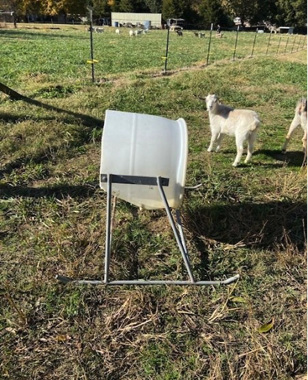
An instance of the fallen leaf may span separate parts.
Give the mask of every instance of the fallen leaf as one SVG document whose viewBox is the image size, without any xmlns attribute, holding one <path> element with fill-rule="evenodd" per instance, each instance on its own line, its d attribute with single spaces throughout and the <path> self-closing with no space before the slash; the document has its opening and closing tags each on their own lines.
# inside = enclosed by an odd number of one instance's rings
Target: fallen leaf
<svg viewBox="0 0 308 380">
<path fill-rule="evenodd" d="M 274 318 L 271 318 L 273 319 L 269 322 L 259 327 L 257 331 L 260 333 L 265 333 L 269 331 L 273 328 L 274 324 Z"/>
<path fill-rule="evenodd" d="M 60 342 L 65 342 L 71 338 L 67 335 L 57 335 L 56 338 L 57 341 Z"/>
<path fill-rule="evenodd" d="M 247 303 L 247 301 L 242 297 L 232 297 L 231 300 L 232 302 L 241 303 Z"/>
</svg>

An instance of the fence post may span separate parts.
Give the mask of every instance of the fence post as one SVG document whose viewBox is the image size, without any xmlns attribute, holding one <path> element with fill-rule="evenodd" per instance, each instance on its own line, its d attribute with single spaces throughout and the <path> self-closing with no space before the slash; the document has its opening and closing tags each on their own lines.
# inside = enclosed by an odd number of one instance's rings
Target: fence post
<svg viewBox="0 0 308 380">
<path fill-rule="evenodd" d="M 211 42 L 213 27 L 213 23 L 211 23 L 210 35 L 209 40 L 208 48 L 207 59 L 207 66 L 209 62 L 209 58 L 210 52 Z"/>
<path fill-rule="evenodd" d="M 266 56 L 268 53 L 269 47 L 272 33 L 270 31 L 269 36 L 268 43 L 266 52 Z"/>
<path fill-rule="evenodd" d="M 95 80 L 94 75 L 94 61 L 93 44 L 93 16 L 92 18 L 93 8 L 91 7 L 87 7 L 88 11 L 89 11 L 90 21 L 90 47 L 91 57 L 92 75 L 92 82 L 94 83 Z"/>
<path fill-rule="evenodd" d="M 279 53 L 280 43 L 281 45 L 281 38 L 283 37 L 280 36 L 278 45 L 277 54 Z"/>
<path fill-rule="evenodd" d="M 233 61 L 235 58 L 236 51 L 238 39 L 239 28 L 239 24 L 237 27 L 236 38 L 235 43 L 233 57 Z"/>
<path fill-rule="evenodd" d="M 298 38 L 299 40 L 297 44 L 297 51 L 301 50 L 300 49 L 300 43 L 301 43 L 300 39 L 300 35 L 298 35 Z"/>
<path fill-rule="evenodd" d="M 286 53 L 287 48 L 289 39 L 289 35 L 287 38 L 287 40 L 284 53 Z"/>
<path fill-rule="evenodd" d="M 304 43 L 301 43 L 300 45 L 300 49 L 303 49 L 304 47 Z M 304 37 L 303 40 L 304 41 L 305 41 Z"/>
<path fill-rule="evenodd" d="M 165 75 L 167 71 L 168 55 L 169 47 L 170 31 L 170 27 L 171 26 L 167 25 L 167 35 L 166 48 L 165 57 L 163 57 L 164 61 L 165 61 L 164 66 L 164 73 Z"/>
<path fill-rule="evenodd" d="M 294 37 L 293 35 L 293 42 L 291 52 L 292 54 L 295 44 L 295 43 L 297 36 Z"/>
<path fill-rule="evenodd" d="M 256 42 L 257 34 L 257 30 L 254 37 L 253 45 L 252 48 L 251 57 L 253 57 L 253 54 Z"/>
</svg>

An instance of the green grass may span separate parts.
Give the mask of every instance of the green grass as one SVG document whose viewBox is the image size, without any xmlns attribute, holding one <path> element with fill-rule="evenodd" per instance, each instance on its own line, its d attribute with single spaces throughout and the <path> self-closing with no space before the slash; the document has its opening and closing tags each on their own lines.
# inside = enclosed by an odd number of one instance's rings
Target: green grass
<svg viewBox="0 0 308 380">
<path fill-rule="evenodd" d="M 224 39 L 214 39 L 210 65 L 205 67 L 207 41 L 187 32 L 182 39 L 172 34 L 170 42 L 170 75 L 162 76 L 166 32 L 158 31 L 133 39 L 124 33 L 118 37 L 111 31 L 95 35 L 95 53 L 100 62 L 96 66 L 97 83 L 91 84 L 91 68 L 84 63 L 89 57 L 89 35 L 83 30 L 64 27 L 56 31 L 44 27 L 36 29 L 0 30 L 3 54 L 0 70 L 1 81 L 35 100 L 63 110 L 59 112 L 22 101 L 13 101 L 0 93 L 0 282 L 0 379 L 125 379 L 290 380 L 306 372 L 305 312 L 306 304 L 306 170 L 302 166 L 301 130 L 296 132 L 285 155 L 279 153 L 298 98 L 306 93 L 306 50 L 281 55 L 266 53 L 268 35 L 258 35 L 258 41 L 264 40 L 263 48 L 257 44 L 253 59 L 232 59 L 235 34 L 230 32 Z M 154 114 L 176 119 L 182 117 L 187 121 L 189 135 L 189 157 L 186 185 L 204 184 L 197 191 L 186 191 L 181 210 L 188 247 L 196 276 L 200 279 L 217 279 L 240 273 L 239 282 L 228 286 L 206 287 L 153 286 L 147 287 L 119 287 L 62 285 L 53 278 L 59 273 L 76 278 L 102 279 L 105 238 L 106 195 L 98 186 L 102 123 L 106 109 Z M 185 279 L 187 276 L 164 211 L 141 211 L 122 201 L 118 201 L 113 237 L 111 277 Z M 206 150 L 210 139 L 209 122 L 204 103 L 197 98 L 216 92 L 226 104 L 254 109 L 260 114 L 262 125 L 251 164 L 232 168 L 236 146 L 231 138 L 225 140 L 220 153 L 209 154 Z M 247 58 L 251 48 L 241 49 L 245 40 L 250 48 L 253 34 L 240 33 L 238 52 Z M 258 328 L 273 319 L 275 324 L 268 333 L 258 333 Z"/>
<path fill-rule="evenodd" d="M 52 84 L 60 78 L 72 90 L 70 84 L 84 84 L 91 76 L 91 66 L 86 63 L 90 56 L 90 33 L 85 31 L 86 27 L 72 27 L 60 30 L 54 30 L 48 25 L 36 31 L 37 27 L 16 29 L 0 30 L 3 56 L 0 71 L 0 77 L 6 81 L 15 85 L 21 82 L 28 86 L 32 83 L 38 86 L 48 82 Z M 145 72 L 163 70 L 164 62 L 162 58 L 166 53 L 167 31 L 156 30 L 136 38 L 129 36 L 127 29 L 121 29 L 121 35 L 116 35 L 113 28 L 107 28 L 105 33 L 93 33 L 94 58 L 100 61 L 95 65 L 96 79 L 100 80 L 125 74 L 136 75 L 135 71 L 141 69 Z M 179 37 L 174 33 L 170 33 L 168 64 L 168 69 L 172 70 L 195 64 L 205 64 L 209 58 L 209 64 L 223 60 L 233 60 L 236 38 L 236 32 L 225 32 L 223 38 L 219 39 L 215 38 L 215 33 L 212 34 L 210 54 L 208 58 L 208 51 L 210 36 L 210 31 L 205 31 L 205 38 L 197 38 L 192 31 L 185 31 L 183 38 Z M 305 41 L 305 36 L 257 34 L 254 50 L 252 52 L 255 34 L 239 32 L 235 58 L 249 57 L 253 52 L 253 56 L 285 54 L 302 49 Z"/>
</svg>

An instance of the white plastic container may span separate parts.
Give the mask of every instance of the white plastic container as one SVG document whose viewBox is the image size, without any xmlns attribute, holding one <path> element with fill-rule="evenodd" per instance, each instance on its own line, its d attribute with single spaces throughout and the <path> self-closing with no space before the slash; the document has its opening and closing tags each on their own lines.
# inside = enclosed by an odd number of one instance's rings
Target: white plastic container
<svg viewBox="0 0 308 380">
<path fill-rule="evenodd" d="M 178 208 L 181 203 L 184 191 L 187 164 L 188 144 L 187 128 L 184 119 L 172 120 L 157 116 L 143 114 L 106 110 L 102 139 L 102 145 L 100 174 L 110 174 L 153 177 L 163 177 L 169 179 L 169 185 L 164 190 L 170 207 Z M 165 208 L 162 200 L 157 186 L 124 184 L 113 183 L 112 188 L 114 195 L 139 207 L 150 209 Z M 107 191 L 107 183 L 100 181 L 100 187 Z"/>
</svg>

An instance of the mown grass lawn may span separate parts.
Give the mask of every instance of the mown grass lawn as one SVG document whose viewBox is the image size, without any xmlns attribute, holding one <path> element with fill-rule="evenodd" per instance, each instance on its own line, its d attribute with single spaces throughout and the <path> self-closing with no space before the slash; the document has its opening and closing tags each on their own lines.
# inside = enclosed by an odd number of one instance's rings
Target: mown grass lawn
<svg viewBox="0 0 308 380">
<path fill-rule="evenodd" d="M 53 106 L 54 110 L 20 101 L 14 101 L 4 94 L 0 94 L 0 274 L 1 286 L 0 313 L 1 377 L 11 379 L 139 379 L 284 380 L 295 379 L 306 372 L 306 168 L 302 167 L 301 130 L 296 132 L 285 155 L 280 153 L 284 137 L 292 119 L 296 100 L 306 94 L 306 50 L 266 55 L 266 35 L 263 47 L 253 58 L 232 60 L 233 43 L 221 50 L 229 53 L 205 67 L 206 41 L 184 33 L 183 40 L 172 34 L 170 48 L 170 75 L 162 75 L 165 33 L 157 31 L 135 39 L 109 32 L 95 36 L 95 51 L 100 62 L 95 66 L 97 82 L 92 85 L 90 67 L 84 63 L 89 57 L 89 35 L 83 30 L 25 29 L 0 31 L 5 53 L 0 71 L 1 82 L 43 104 Z M 186 192 L 181 210 L 188 247 L 196 276 L 200 279 L 216 279 L 239 273 L 239 281 L 228 286 L 208 287 L 152 286 L 117 287 L 62 285 L 55 280 L 56 273 L 78 278 L 101 279 L 103 271 L 106 195 L 98 186 L 102 125 L 106 109 L 154 114 L 176 119 L 182 117 L 186 120 L 189 132 L 189 159 L 186 185 L 204 184 L 199 190 Z M 113 240 L 111 274 L 113 278 L 128 277 L 181 279 L 187 276 L 164 211 L 141 211 L 122 201 L 118 201 Z M 234 139 L 225 139 L 220 153 L 210 154 L 205 150 L 210 142 L 209 122 L 204 103 L 197 99 L 210 93 L 217 93 L 225 104 L 254 109 L 260 114 L 262 124 L 252 162 L 234 169 L 231 165 L 235 155 Z M 218 53 L 219 41 L 215 39 L 212 51 Z M 260 327 L 267 324 L 269 332 L 261 332 Z M 231 41 L 231 33 L 222 42 Z"/>
</svg>

